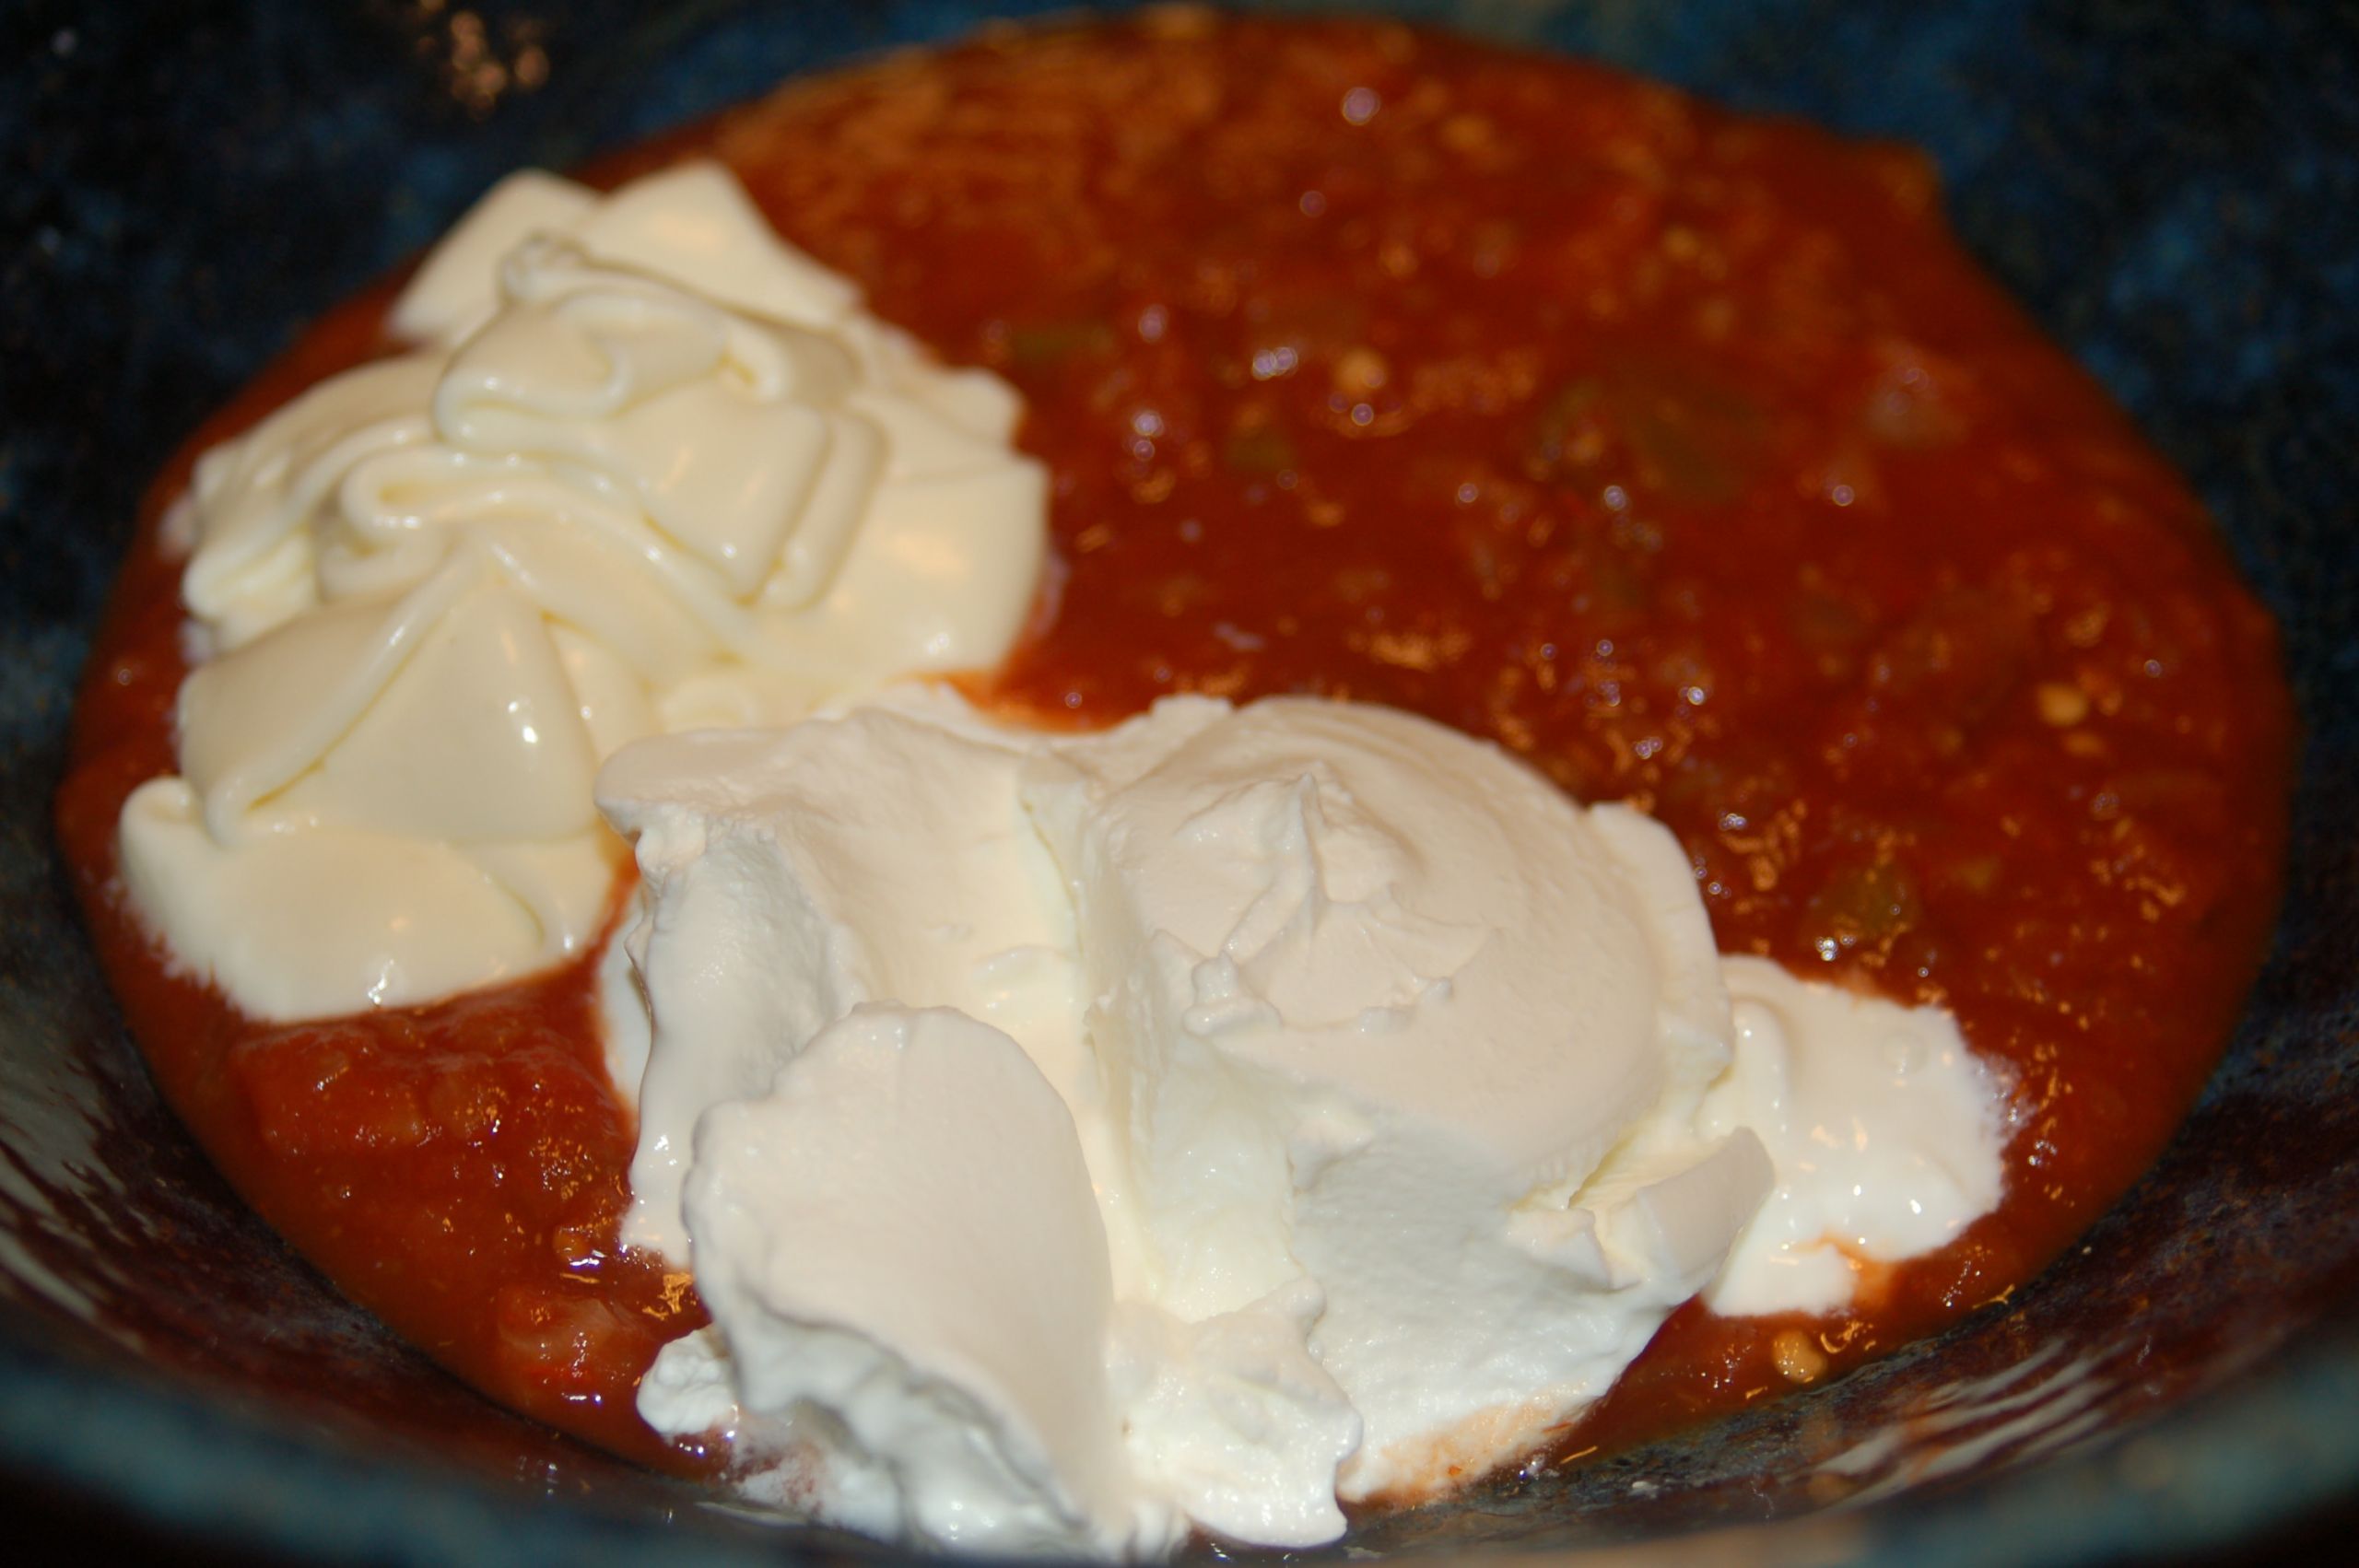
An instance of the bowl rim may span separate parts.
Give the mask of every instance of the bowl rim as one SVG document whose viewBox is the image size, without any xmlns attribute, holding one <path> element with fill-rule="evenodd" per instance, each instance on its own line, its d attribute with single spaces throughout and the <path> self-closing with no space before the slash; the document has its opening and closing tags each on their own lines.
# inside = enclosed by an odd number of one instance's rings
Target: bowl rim
<svg viewBox="0 0 2359 1568">
<path fill-rule="evenodd" d="M 8 1475 L 123 1511 L 131 1522 L 188 1544 L 268 1550 L 323 1564 L 391 1562 L 528 1568 L 643 1568 L 652 1551 L 685 1568 L 736 1568 L 842 1560 L 971 1566 L 978 1558 L 920 1554 L 824 1528 L 804 1529 L 695 1484 L 651 1475 L 636 1499 L 536 1494 L 522 1480 L 504 1485 L 454 1460 L 371 1446 L 360 1417 L 304 1415 L 274 1397 L 229 1397 L 208 1378 L 67 1350 L 34 1325 L 51 1313 L 0 1307 L 0 1464 Z M 2359 1302 L 2350 1304 L 2219 1387 L 2191 1396 L 2148 1422 L 2106 1431 L 2055 1456 L 1950 1486 L 1916 1487 L 1858 1508 L 1840 1504 L 1773 1520 L 1641 1537 L 1407 1550 L 1400 1556 L 1598 1568 L 1854 1563 L 1861 1568 L 2028 1568 L 2200 1552 L 2301 1524 L 2359 1488 Z M 662 1511 L 629 1504 L 663 1497 Z"/>
</svg>

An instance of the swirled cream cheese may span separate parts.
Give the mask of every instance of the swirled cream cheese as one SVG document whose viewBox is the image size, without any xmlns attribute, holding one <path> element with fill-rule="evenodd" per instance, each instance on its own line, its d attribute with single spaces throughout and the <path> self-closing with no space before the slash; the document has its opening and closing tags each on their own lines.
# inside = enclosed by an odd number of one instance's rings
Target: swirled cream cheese
<svg viewBox="0 0 2359 1568">
<path fill-rule="evenodd" d="M 1582 809 L 1496 749 L 1400 712 L 1308 700 L 1174 699 L 1104 735 L 1053 736 L 992 725 L 945 695 L 915 691 L 780 731 L 686 734 L 625 747 L 601 775 L 600 804 L 636 844 L 645 898 L 629 933 L 617 1080 L 640 1086 L 630 1238 L 691 1266 L 713 1325 L 664 1349 L 640 1391 L 640 1412 L 661 1432 L 731 1433 L 747 1492 L 876 1533 L 975 1550 L 1152 1555 L 1192 1526 L 1255 1545 L 1311 1546 L 1342 1532 L 1339 1499 L 1420 1499 L 1520 1455 L 1605 1391 L 1674 1306 L 1709 1286 L 1740 1305 L 1839 1305 L 1849 1276 L 1823 1258 L 1897 1258 L 1943 1242 L 1997 1199 L 2002 1095 L 1942 1019 L 1719 960 L 1683 851 L 1664 828 L 1617 805 Z M 1870 1163 L 1887 1192 L 1848 1192 Z"/>
<path fill-rule="evenodd" d="M 544 174 L 519 174 L 495 189 L 422 266 L 389 318 L 407 351 L 334 377 L 203 460 L 170 529 L 191 551 L 183 581 L 195 665 L 178 700 L 179 773 L 137 790 L 121 820 L 122 865 L 131 896 L 182 966 L 212 978 L 248 1014 L 278 1020 L 420 1001 L 527 971 L 583 948 L 602 928 L 621 849 L 591 802 L 598 760 L 631 738 L 713 723 L 780 722 L 907 673 L 987 666 L 1003 655 L 1027 609 L 1045 545 L 1045 477 L 1009 445 L 1019 405 L 993 377 L 937 368 L 908 339 L 861 311 L 855 287 L 780 242 L 718 166 L 687 165 L 603 195 Z"/>
</svg>

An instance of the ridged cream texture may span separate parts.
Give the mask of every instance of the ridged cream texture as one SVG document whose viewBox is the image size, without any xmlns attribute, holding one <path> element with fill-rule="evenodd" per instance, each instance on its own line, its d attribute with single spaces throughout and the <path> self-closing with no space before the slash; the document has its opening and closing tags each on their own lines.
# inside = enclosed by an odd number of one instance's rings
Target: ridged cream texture
<svg viewBox="0 0 2359 1568">
<path fill-rule="evenodd" d="M 631 738 L 717 723 L 781 722 L 906 673 L 987 666 L 1002 657 L 1027 610 L 1045 548 L 1045 475 L 1010 445 L 1020 409 L 1011 390 L 983 372 L 945 370 L 861 308 L 856 288 L 780 241 L 725 170 L 692 163 L 603 195 L 544 174 L 519 174 L 496 188 L 424 263 L 389 319 L 406 349 L 328 380 L 201 461 L 169 531 L 190 553 L 182 583 L 195 665 L 178 699 L 178 772 L 135 791 L 121 823 L 123 873 L 135 902 L 184 968 L 213 978 L 246 1013 L 281 1020 L 428 1000 L 522 973 L 581 950 L 598 935 L 623 849 L 591 803 L 598 761 Z"/>
</svg>

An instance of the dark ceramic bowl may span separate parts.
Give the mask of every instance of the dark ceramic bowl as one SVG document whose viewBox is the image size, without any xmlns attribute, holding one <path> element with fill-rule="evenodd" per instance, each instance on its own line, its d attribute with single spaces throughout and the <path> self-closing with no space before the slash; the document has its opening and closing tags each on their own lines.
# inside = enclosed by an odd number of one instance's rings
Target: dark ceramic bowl
<svg viewBox="0 0 2359 1568">
<path fill-rule="evenodd" d="M 1792 0 L 1470 0 L 1393 8 L 1617 61 L 1730 101 L 1924 144 L 1939 158 L 1964 239 L 2114 391 L 2213 506 L 2248 574 L 2281 617 L 2306 729 L 2288 901 L 2273 954 L 2223 1069 L 2161 1164 L 2075 1250 L 2011 1301 L 1842 1382 L 1594 1467 L 1365 1527 L 1359 1549 L 1520 1547 L 1594 1559 L 2061 1562 L 2188 1553 L 2350 1514 L 2359 1480 L 2359 589 L 2346 467 L 2359 441 L 2359 18 L 2349 7 L 1973 2 L 1926 8 Z M 300 323 L 430 237 L 499 172 L 525 162 L 560 167 L 850 53 L 962 31 L 988 10 L 968 0 L 761 8 L 703 0 L 645 16 L 624 0 L 570 8 L 404 0 L 325 8 L 293 1 L 238 7 L 18 7 L 0 79 L 0 1453 L 11 1510 L 73 1520 L 91 1540 L 218 1554 L 401 1562 L 780 1561 L 870 1548 L 761 1524 L 507 1415 L 457 1387 L 339 1298 L 239 1205 L 156 1100 L 71 912 L 46 821 L 75 676 L 145 474 Z"/>
</svg>

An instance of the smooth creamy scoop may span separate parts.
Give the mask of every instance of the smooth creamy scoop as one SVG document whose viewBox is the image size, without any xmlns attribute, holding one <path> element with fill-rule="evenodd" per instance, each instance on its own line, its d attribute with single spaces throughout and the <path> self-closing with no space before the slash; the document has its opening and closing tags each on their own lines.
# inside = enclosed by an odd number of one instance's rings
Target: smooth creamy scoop
<svg viewBox="0 0 2359 1568">
<path fill-rule="evenodd" d="M 1997 1198 L 2001 1094 L 1968 1053 L 1941 1057 L 1942 1017 L 1850 998 L 1744 960 L 1743 1035 L 1685 858 L 1666 829 L 1617 805 L 1582 809 L 1498 750 L 1404 713 L 1323 701 L 1174 699 L 1103 735 L 1051 735 L 993 724 L 942 692 L 908 691 L 784 730 L 679 735 L 626 747 L 601 774 L 600 804 L 636 842 L 644 897 L 608 991 L 616 1082 L 637 1086 L 640 1131 L 626 1236 L 692 1267 L 714 1327 L 665 1348 L 640 1390 L 640 1413 L 663 1433 L 731 1432 L 747 1491 L 861 1527 L 983 1550 L 1152 1553 L 1188 1522 L 1257 1545 L 1310 1546 L 1342 1532 L 1342 1499 L 1429 1497 L 1529 1449 L 1610 1386 L 1672 1310 L 1708 1285 L 1775 1307 L 1840 1305 L 1849 1275 L 1825 1258 L 1898 1258 L 1940 1244 Z M 948 1036 L 958 1019 L 965 1117 L 896 1109 L 937 1104 L 876 1041 Z M 758 1213 L 816 1205 L 828 1220 L 793 1219 L 795 1248 L 840 1301 L 749 1288 L 748 1257 L 786 1255 Z M 1121 1474 L 1035 1463 L 1074 1441 L 1074 1357 L 1102 1370 L 1094 1430 L 1122 1433 Z M 1010 1235 L 996 1279 L 972 1248 L 883 1246 L 920 1211 L 960 1236 Z M 865 1317 L 850 1304 L 899 1291 L 969 1303 L 955 1330 L 903 1311 Z M 812 1090 L 853 1049 L 889 1063 L 832 1099 Z M 1892 1184 L 1872 1199 L 1844 1189 L 1870 1166 L 1818 1151 L 1839 1132 Z M 1079 1181 L 1094 1199 L 1094 1225 L 1038 1194 Z M 1055 1298 L 1057 1350 L 1044 1352 L 1027 1289 Z M 920 1406 L 964 1435 L 907 1439 L 906 1412 Z M 857 1148 L 815 1171 L 811 1149 Z M 1030 1190 L 1019 1213 L 990 1196 Z"/>
<path fill-rule="evenodd" d="M 335 376 L 204 458 L 170 528 L 192 551 L 182 584 L 196 664 L 179 698 L 180 772 L 135 792 L 122 818 L 123 869 L 134 899 L 182 965 L 212 977 L 249 1015 L 282 1019 L 421 1001 L 526 971 L 583 948 L 601 929 L 621 849 L 591 804 L 598 760 L 633 737 L 718 723 L 780 722 L 909 673 L 986 666 L 1003 655 L 1028 606 L 1045 547 L 1045 476 L 1009 445 L 1020 407 L 994 377 L 937 368 L 906 337 L 860 311 L 857 289 L 779 240 L 727 172 L 692 163 L 603 195 L 544 174 L 521 174 L 497 187 L 425 263 L 389 319 L 411 350 Z"/>
</svg>

